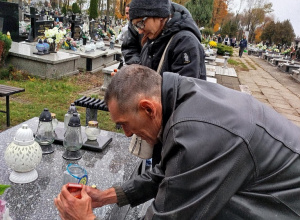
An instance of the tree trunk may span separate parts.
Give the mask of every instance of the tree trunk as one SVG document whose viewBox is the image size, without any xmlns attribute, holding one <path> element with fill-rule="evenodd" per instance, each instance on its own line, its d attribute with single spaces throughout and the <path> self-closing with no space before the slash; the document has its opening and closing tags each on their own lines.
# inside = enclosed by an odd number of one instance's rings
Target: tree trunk
<svg viewBox="0 0 300 220">
<path fill-rule="evenodd" d="M 108 26 L 108 24 L 110 19 L 108 18 L 110 18 L 109 15 L 110 8 L 109 10 L 110 4 L 110 0 L 107 0 L 107 4 L 106 13 L 106 21 Z"/>
</svg>

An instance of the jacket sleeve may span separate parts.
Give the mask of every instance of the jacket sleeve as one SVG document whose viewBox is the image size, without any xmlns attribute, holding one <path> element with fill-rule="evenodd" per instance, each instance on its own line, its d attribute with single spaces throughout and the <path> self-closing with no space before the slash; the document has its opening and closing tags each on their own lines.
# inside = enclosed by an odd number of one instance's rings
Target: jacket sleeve
<svg viewBox="0 0 300 220">
<path fill-rule="evenodd" d="M 183 124 L 174 126 L 170 131 L 164 145 L 162 163 L 165 164 L 165 177 L 160 184 L 154 201 L 147 211 L 145 219 L 204 219 L 208 220 L 214 218 L 226 204 L 231 197 L 239 190 L 253 171 L 254 165 L 246 144 L 241 138 L 223 129 L 216 126 L 203 123 L 196 123 L 184 122 Z M 198 124 L 197 126 L 193 126 L 193 124 Z"/>
<path fill-rule="evenodd" d="M 128 26 L 128 32 L 127 30 L 125 37 L 124 35 L 124 40 L 121 46 L 121 48 L 122 54 L 125 60 L 125 63 L 129 65 L 132 64 L 138 64 L 140 63 L 140 59 L 141 45 L 141 37 L 133 28 L 131 22 L 130 22 Z"/>
<path fill-rule="evenodd" d="M 206 80 L 205 54 L 203 48 L 201 44 L 194 34 L 188 31 L 182 31 L 175 35 L 175 37 L 173 38 L 168 50 L 167 63 L 168 67 L 164 66 L 161 72 L 168 71 L 178 73 L 181 75 L 190 77 L 203 79 Z"/>
<path fill-rule="evenodd" d="M 126 197 L 126 199 L 132 207 L 136 206 L 145 202 L 155 197 L 160 184 L 164 177 L 164 174 L 158 163 L 151 171 L 148 171 L 124 183 L 121 187 Z M 126 203 L 125 203 L 121 205 L 126 205 Z"/>
</svg>

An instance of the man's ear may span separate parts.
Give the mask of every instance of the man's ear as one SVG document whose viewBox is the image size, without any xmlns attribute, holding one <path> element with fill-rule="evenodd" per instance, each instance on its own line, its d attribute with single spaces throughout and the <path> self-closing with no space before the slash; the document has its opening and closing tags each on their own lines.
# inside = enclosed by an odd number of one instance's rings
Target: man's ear
<svg viewBox="0 0 300 220">
<path fill-rule="evenodd" d="M 146 99 L 142 99 L 141 101 L 140 99 L 139 105 L 139 109 L 145 112 L 150 118 L 154 117 L 156 109 L 155 110 L 155 106 L 152 102 L 152 101 Z"/>
</svg>

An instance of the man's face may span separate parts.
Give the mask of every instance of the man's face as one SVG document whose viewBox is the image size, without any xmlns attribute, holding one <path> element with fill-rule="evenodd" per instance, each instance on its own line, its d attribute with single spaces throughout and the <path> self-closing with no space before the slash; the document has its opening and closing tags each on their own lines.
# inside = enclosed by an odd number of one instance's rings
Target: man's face
<svg viewBox="0 0 300 220">
<path fill-rule="evenodd" d="M 129 7 L 126 7 L 125 10 L 125 15 L 128 21 L 129 19 L 130 21 L 129 14 Z"/>
<path fill-rule="evenodd" d="M 147 114 L 147 110 L 145 110 L 140 108 L 136 113 L 135 111 L 122 114 L 119 110 L 117 102 L 114 99 L 110 101 L 108 105 L 111 118 L 114 122 L 120 124 L 122 127 L 126 136 L 129 137 L 135 134 L 150 144 L 153 145 L 157 142 L 157 138 L 160 128 L 161 124 L 159 119 L 151 117 Z"/>
</svg>

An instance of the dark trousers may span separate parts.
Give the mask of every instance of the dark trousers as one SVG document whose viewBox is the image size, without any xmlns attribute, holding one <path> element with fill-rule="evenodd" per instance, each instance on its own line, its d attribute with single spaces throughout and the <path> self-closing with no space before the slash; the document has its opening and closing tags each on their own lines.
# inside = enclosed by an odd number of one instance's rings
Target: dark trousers
<svg viewBox="0 0 300 220">
<path fill-rule="evenodd" d="M 243 52 L 245 48 L 244 47 L 240 47 L 239 52 L 239 57 L 242 57 Z"/>
</svg>

